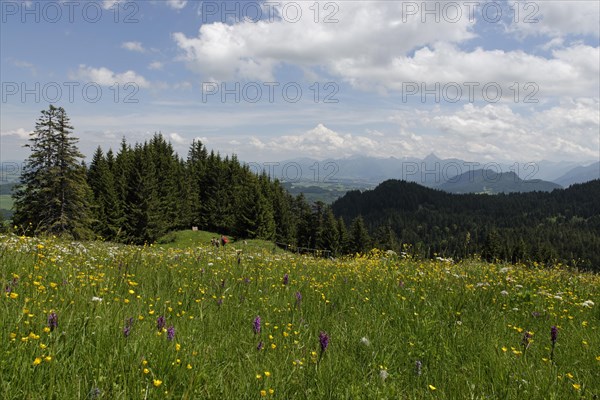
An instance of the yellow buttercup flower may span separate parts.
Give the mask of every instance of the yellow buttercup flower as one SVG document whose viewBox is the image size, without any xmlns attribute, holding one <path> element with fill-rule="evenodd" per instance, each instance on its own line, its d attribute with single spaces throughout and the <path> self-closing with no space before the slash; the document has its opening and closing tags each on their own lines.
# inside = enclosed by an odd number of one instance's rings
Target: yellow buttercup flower
<svg viewBox="0 0 600 400">
<path fill-rule="evenodd" d="M 261 390 L 260 393 L 261 397 L 266 397 L 267 393 L 267 391 L 265 390 Z"/>
<path fill-rule="evenodd" d="M 430 384 L 429 386 L 428 384 L 428 388 L 433 391 L 435 391 L 437 388 Z"/>
<path fill-rule="evenodd" d="M 37 357 L 33 362 L 34 367 L 36 365 L 37 365 L 41 364 L 42 360 L 40 357 Z"/>
<path fill-rule="evenodd" d="M 160 387 L 161 386 L 163 382 L 162 381 L 158 379 L 154 379 L 153 381 L 153 385 L 156 387 Z"/>
</svg>

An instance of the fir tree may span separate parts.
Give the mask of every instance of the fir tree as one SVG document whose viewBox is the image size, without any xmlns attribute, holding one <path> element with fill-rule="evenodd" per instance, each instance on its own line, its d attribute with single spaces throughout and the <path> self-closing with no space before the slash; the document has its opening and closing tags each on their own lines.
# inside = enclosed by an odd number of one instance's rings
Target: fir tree
<svg viewBox="0 0 600 400">
<path fill-rule="evenodd" d="M 24 169 L 19 187 L 14 195 L 15 201 L 14 223 L 22 227 L 27 233 L 34 234 L 43 233 L 72 236 L 77 239 L 90 238 L 91 211 L 88 203 L 92 196 L 86 180 L 85 169 L 79 162 L 83 157 L 76 145 L 78 139 L 71 136 L 73 128 L 64 109 L 50 105 L 49 109 L 43 111 L 37 122 L 35 131 L 31 133 L 30 143 L 25 146 L 31 148 L 31 154 L 25 162 Z"/>
<path fill-rule="evenodd" d="M 350 241 L 350 246 L 352 251 L 358 253 L 363 253 L 367 252 L 370 248 L 371 242 L 367 229 L 365 227 L 363 218 L 360 215 L 353 220 L 351 228 Z"/>
<path fill-rule="evenodd" d="M 337 218 L 338 245 L 338 254 L 350 254 L 350 244 L 349 237 L 346 226 L 342 217 Z"/>
<path fill-rule="evenodd" d="M 335 255 L 339 254 L 340 250 L 340 237 L 338 229 L 338 224 L 336 220 L 330 207 L 328 207 L 325 212 L 324 220 L 323 221 L 322 239 L 321 241 L 323 249 L 330 250 Z"/>
<path fill-rule="evenodd" d="M 113 174 L 109 164 L 113 162 L 111 152 L 111 161 L 104 157 L 102 150 L 99 146 L 94 155 L 88 171 L 88 183 L 94 195 L 94 208 L 93 208 L 95 220 L 93 224 L 95 232 L 105 239 L 112 240 L 116 237 L 119 229 L 120 217 L 120 206 L 118 200 Z"/>
</svg>

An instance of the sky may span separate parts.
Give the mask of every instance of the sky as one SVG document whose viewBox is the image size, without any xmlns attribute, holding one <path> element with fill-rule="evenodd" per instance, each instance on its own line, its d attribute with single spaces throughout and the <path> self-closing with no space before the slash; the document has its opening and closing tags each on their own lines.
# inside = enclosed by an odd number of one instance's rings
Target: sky
<svg viewBox="0 0 600 400">
<path fill-rule="evenodd" d="M 0 119 L 0 160 L 22 160 L 28 156 L 27 139 L 42 111 L 51 104 L 66 108 L 82 152 L 89 157 L 97 147 L 117 149 L 123 136 L 131 143 L 145 141 L 160 131 L 184 158 L 193 139 L 222 154 L 235 154 L 246 162 L 264 162 L 306 157 L 320 159 L 349 157 L 359 155 L 377 157 L 424 157 L 433 152 L 439 157 L 479 161 L 535 162 L 541 160 L 591 162 L 600 160 L 600 1 L 236 1 L 150 0 L 0 1 L 0 76 L 2 84 Z"/>
</svg>

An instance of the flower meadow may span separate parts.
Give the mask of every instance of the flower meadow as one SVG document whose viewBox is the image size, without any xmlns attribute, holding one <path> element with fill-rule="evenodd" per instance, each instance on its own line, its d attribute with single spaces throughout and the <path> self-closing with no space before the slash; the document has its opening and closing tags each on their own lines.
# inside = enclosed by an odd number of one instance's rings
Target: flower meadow
<svg viewBox="0 0 600 400">
<path fill-rule="evenodd" d="M 345 259 L 321 259 L 235 244 L 220 249 L 204 244 L 182 249 L 152 246 L 138 247 L 96 242 L 72 242 L 51 238 L 33 238 L 0 235 L 0 281 L 3 290 L 0 302 L 0 398 L 8 399 L 262 399 L 594 399 L 600 396 L 600 277 L 559 266 L 546 270 L 533 265 L 487 264 L 477 260 L 459 262 L 404 259 L 380 251 Z"/>
</svg>

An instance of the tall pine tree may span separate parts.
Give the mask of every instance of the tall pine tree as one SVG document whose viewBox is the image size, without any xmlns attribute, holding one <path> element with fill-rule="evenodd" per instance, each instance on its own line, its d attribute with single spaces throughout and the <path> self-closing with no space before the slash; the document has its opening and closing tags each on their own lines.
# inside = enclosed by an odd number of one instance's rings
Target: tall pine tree
<svg viewBox="0 0 600 400">
<path fill-rule="evenodd" d="M 76 145 L 78 139 L 71 136 L 73 128 L 64 109 L 50 105 L 48 110 L 44 110 L 37 122 L 35 131 L 31 133 L 30 143 L 25 146 L 31 148 L 31 154 L 25 162 L 20 184 L 14 195 L 15 203 L 14 223 L 30 234 L 44 233 L 71 236 L 77 239 L 85 239 L 91 236 L 90 223 L 92 222 L 89 201 L 93 198 L 86 180 L 86 170 L 80 163 L 83 157 Z"/>
</svg>

